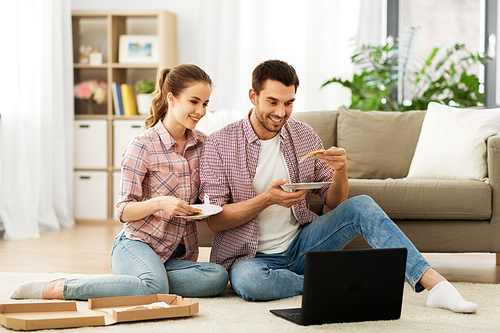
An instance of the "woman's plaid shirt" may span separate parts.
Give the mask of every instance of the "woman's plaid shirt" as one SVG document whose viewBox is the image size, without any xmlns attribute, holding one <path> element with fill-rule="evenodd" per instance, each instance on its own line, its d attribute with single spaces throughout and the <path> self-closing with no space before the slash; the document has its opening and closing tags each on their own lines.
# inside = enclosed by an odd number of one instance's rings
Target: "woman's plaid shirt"
<svg viewBox="0 0 500 333">
<path fill-rule="evenodd" d="M 122 160 L 121 183 L 118 202 L 116 206 L 116 216 L 120 221 L 125 207 L 128 203 L 142 201 L 161 196 L 174 196 L 192 204 L 196 203 L 200 183 L 199 166 L 202 147 L 207 135 L 197 131 L 187 130 L 188 137 L 185 149 L 184 156 L 179 155 L 179 147 L 160 121 L 154 126 L 132 140 L 125 151 Z M 182 241 L 186 247 L 186 253 L 178 259 L 197 261 L 198 249 L 196 222 L 172 216 L 163 211 L 159 211 L 143 219 L 124 223 L 125 235 L 130 239 L 143 241 L 148 244 L 158 255 L 164 263 Z"/>
</svg>

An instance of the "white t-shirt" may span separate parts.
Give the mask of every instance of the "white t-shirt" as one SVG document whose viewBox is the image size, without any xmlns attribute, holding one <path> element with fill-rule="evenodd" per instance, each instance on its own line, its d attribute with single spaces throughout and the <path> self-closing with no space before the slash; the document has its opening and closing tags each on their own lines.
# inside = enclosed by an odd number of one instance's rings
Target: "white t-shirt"
<svg viewBox="0 0 500 333">
<path fill-rule="evenodd" d="M 298 233 L 300 225 L 296 219 L 292 209 L 279 205 L 275 204 L 268 207 L 261 212 L 258 217 L 259 234 L 257 252 L 262 253 L 281 253 L 285 251 Z M 267 190 L 273 181 L 285 178 L 290 179 L 283 156 L 280 149 L 280 134 L 269 140 L 260 140 L 261 146 L 258 163 L 255 176 L 252 185 L 257 195 Z"/>
</svg>

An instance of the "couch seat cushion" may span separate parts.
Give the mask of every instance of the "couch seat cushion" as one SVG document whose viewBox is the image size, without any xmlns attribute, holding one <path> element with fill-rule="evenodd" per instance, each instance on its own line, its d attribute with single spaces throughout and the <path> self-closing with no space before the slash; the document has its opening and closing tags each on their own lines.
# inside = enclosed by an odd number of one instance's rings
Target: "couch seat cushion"
<svg viewBox="0 0 500 333">
<path fill-rule="evenodd" d="M 373 198 L 392 219 L 419 219 L 466 220 L 486 220 L 491 218 L 492 210 L 491 204 L 492 200 L 492 189 L 486 182 L 470 180 L 426 180 L 404 179 L 369 180 L 365 179 L 349 179 L 350 188 L 349 197 L 365 194 Z"/>
</svg>

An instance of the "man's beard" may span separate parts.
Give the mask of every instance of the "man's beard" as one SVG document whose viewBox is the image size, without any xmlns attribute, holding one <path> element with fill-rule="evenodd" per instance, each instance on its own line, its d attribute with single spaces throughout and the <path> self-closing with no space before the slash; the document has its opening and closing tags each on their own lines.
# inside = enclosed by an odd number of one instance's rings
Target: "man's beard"
<svg viewBox="0 0 500 333">
<path fill-rule="evenodd" d="M 268 123 L 265 121 L 267 120 L 270 122 L 272 121 L 267 118 L 264 118 L 260 112 L 258 110 L 256 107 L 254 111 L 257 119 L 263 128 L 269 132 L 274 133 L 279 133 L 281 129 L 286 121 L 288 117 L 279 118 L 284 120 L 283 121 L 279 127 L 276 126 Z"/>
</svg>

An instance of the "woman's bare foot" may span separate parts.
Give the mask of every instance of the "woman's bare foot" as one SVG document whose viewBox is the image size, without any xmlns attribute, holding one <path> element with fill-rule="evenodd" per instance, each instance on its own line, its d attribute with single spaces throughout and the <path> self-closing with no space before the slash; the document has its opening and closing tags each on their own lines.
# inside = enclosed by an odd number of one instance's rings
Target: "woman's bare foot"
<svg viewBox="0 0 500 333">
<path fill-rule="evenodd" d="M 61 278 L 59 279 L 53 280 L 47 283 L 44 287 L 42 291 L 42 298 L 45 299 L 63 299 L 63 294 L 62 294 L 65 278 Z"/>
</svg>

